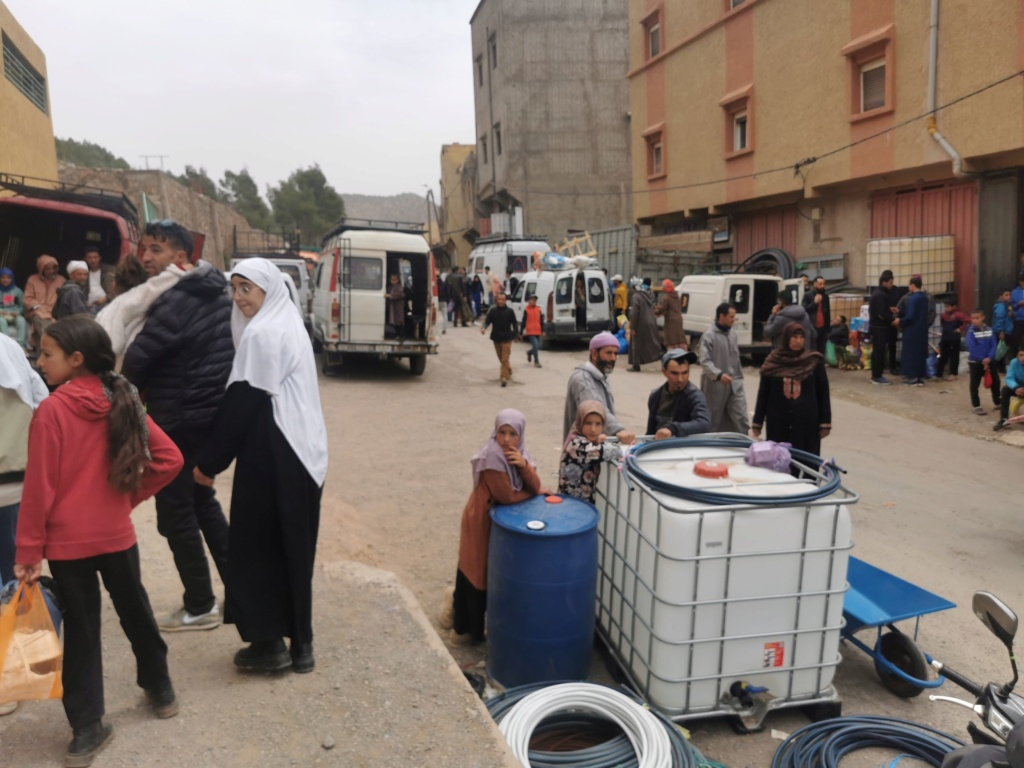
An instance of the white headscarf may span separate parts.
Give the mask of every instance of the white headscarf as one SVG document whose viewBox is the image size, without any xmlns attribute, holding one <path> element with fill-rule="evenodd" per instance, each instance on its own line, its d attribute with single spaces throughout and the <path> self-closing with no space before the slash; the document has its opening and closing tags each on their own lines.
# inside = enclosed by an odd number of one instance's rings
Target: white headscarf
<svg viewBox="0 0 1024 768">
<path fill-rule="evenodd" d="M 89 271 L 88 265 L 85 261 L 79 260 L 73 260 L 68 262 L 66 269 L 69 277 L 76 271 L 79 270 Z"/>
<path fill-rule="evenodd" d="M 266 295 L 262 306 L 252 318 L 246 318 L 235 304 L 232 310 L 231 326 L 236 353 L 228 384 L 241 380 L 271 395 L 275 422 L 297 456 L 315 482 L 322 486 L 327 474 L 327 435 L 320 402 L 315 362 L 309 338 L 301 318 L 283 281 L 289 279 L 271 261 L 253 256 L 238 263 L 230 275 L 243 277 L 263 289 Z"/>
<path fill-rule="evenodd" d="M 23 402 L 34 411 L 48 395 L 48 390 L 41 378 L 32 368 L 26 358 L 23 348 L 14 340 L 4 334 L 0 334 L 0 388 L 14 391 Z"/>
</svg>

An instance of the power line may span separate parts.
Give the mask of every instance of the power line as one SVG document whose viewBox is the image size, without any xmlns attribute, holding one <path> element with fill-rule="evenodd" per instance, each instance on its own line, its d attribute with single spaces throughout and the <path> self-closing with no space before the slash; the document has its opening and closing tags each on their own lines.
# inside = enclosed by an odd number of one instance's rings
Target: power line
<svg viewBox="0 0 1024 768">
<path fill-rule="evenodd" d="M 630 190 L 629 195 L 650 194 L 678 190 L 691 189 L 766 176 L 786 171 L 799 175 L 802 168 L 809 167 L 819 161 L 890 133 L 929 117 L 934 112 L 925 112 L 900 123 L 816 156 L 811 156 L 788 165 L 741 175 L 651 189 Z M 527 188 L 506 187 L 507 191 L 539 196 L 574 197 L 587 197 L 620 196 L 623 191 L 607 192 L 591 192 L 549 191 L 531 190 Z M 1024 70 L 1020 70 L 957 98 L 949 102 L 936 107 L 935 113 L 945 110 L 1023 75 Z"/>
</svg>

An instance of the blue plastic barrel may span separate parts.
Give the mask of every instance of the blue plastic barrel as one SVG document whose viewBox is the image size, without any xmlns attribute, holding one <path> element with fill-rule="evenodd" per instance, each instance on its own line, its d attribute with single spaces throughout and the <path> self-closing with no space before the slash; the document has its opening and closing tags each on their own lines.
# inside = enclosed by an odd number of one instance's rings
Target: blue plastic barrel
<svg viewBox="0 0 1024 768">
<path fill-rule="evenodd" d="M 538 496 L 519 504 L 494 507 L 491 511 L 492 526 L 489 543 L 487 609 L 488 656 L 487 663 L 488 676 L 507 688 L 542 681 L 582 680 L 587 678 L 594 630 L 597 568 L 597 509 L 592 505 L 574 498 Z M 547 498 L 561 498 L 561 503 L 548 502 Z"/>
</svg>

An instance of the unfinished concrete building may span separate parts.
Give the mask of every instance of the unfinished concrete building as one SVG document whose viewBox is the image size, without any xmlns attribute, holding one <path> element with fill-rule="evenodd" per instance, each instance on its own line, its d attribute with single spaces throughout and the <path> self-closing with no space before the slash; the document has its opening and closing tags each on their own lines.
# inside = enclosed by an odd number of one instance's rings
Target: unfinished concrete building
<svg viewBox="0 0 1024 768">
<path fill-rule="evenodd" d="M 567 229 L 597 229 L 632 223 L 628 74 L 628 8 L 626 0 L 481 0 L 471 19 L 478 186 L 477 210 L 481 235 L 491 234 L 491 214 L 509 213 L 517 206 L 523 207 L 523 232 L 545 236 L 552 244 L 562 239 Z"/>
</svg>

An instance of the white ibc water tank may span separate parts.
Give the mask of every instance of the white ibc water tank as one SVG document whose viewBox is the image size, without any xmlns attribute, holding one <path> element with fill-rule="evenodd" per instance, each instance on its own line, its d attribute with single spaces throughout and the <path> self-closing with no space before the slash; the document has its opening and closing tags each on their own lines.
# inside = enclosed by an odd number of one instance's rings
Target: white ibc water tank
<svg viewBox="0 0 1024 768">
<path fill-rule="evenodd" d="M 602 472 L 597 500 L 601 512 L 598 599 L 598 626 L 607 644 L 644 695 L 657 709 L 676 717 L 735 713 L 725 702 L 732 683 L 740 681 L 767 688 L 776 707 L 836 699 L 831 684 L 837 662 L 848 555 L 852 545 L 848 505 L 857 498 L 845 490 L 808 503 L 788 503 L 787 497 L 814 490 L 818 481 L 746 465 L 742 448 L 713 445 L 689 447 L 673 440 L 663 449 L 647 450 L 635 460 L 638 471 Z M 651 488 L 651 479 L 682 488 L 712 489 L 733 496 L 728 504 L 702 504 Z M 710 461 L 727 467 L 728 477 L 710 478 L 695 473 L 699 463 Z"/>
</svg>

